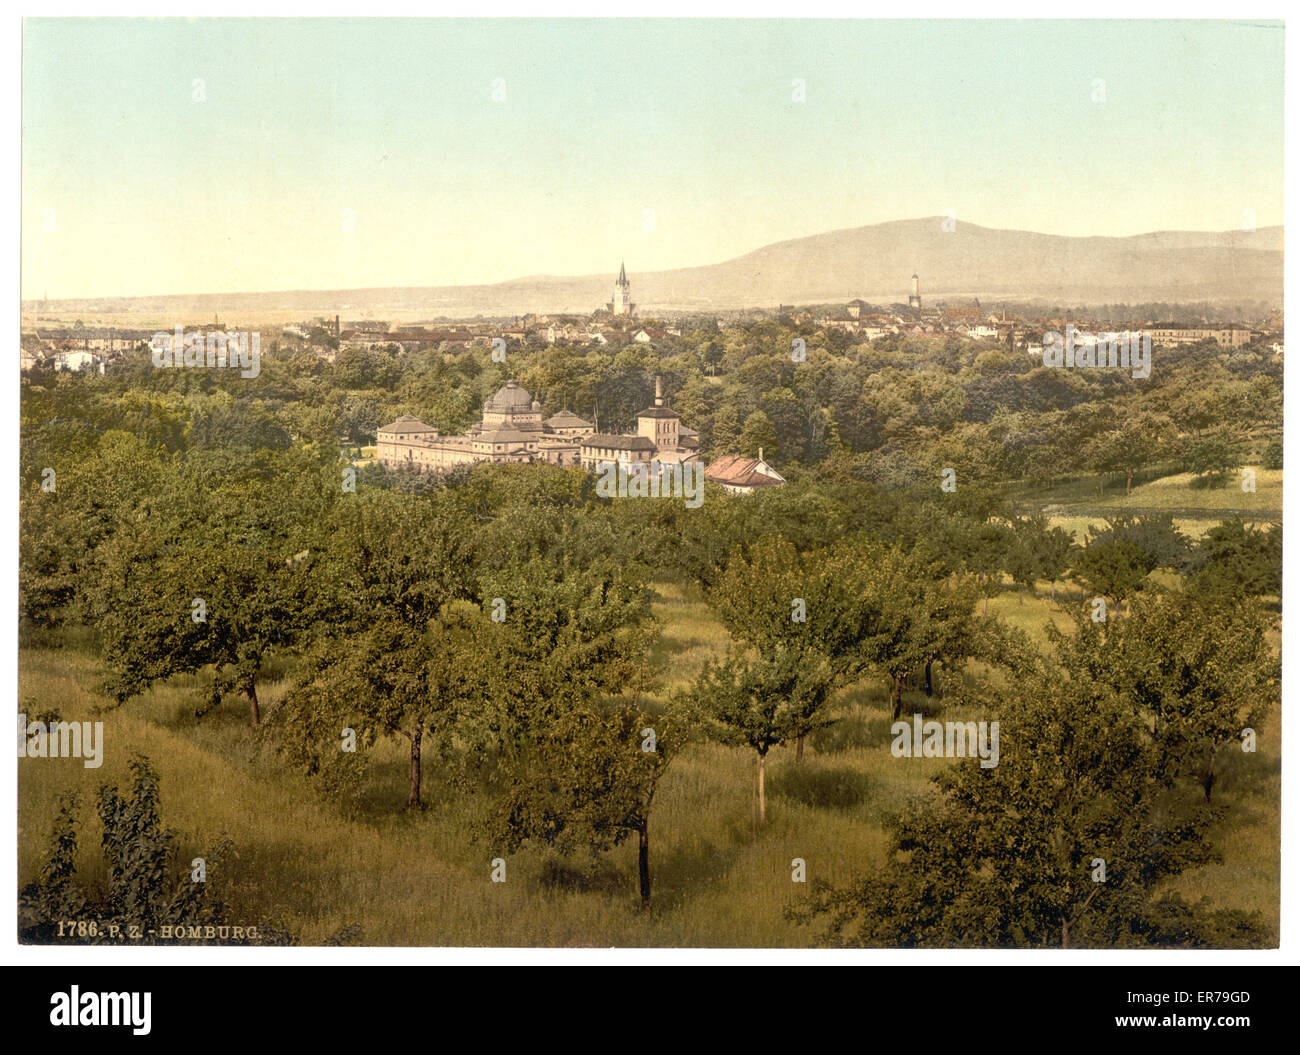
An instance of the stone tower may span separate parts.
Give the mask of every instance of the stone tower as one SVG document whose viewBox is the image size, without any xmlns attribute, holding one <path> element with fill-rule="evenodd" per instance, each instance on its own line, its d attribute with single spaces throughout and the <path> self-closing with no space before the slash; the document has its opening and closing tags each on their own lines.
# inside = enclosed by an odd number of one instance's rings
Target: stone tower
<svg viewBox="0 0 1300 1055">
<path fill-rule="evenodd" d="M 630 283 L 627 277 L 624 265 L 621 261 L 619 274 L 615 283 L 612 300 L 606 307 L 612 314 L 620 316 L 630 316 L 635 314 L 635 306 L 632 302 L 631 296 Z"/>
</svg>

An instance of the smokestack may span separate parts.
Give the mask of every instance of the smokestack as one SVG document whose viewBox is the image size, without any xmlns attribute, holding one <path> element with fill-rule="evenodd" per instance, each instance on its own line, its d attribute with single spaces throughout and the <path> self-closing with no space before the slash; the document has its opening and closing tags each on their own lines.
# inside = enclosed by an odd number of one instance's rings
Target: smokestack
<svg viewBox="0 0 1300 1055">
<path fill-rule="evenodd" d="M 655 401 L 655 406 L 660 408 L 663 404 L 662 381 L 661 374 L 656 376 Z"/>
<path fill-rule="evenodd" d="M 340 317 L 336 314 L 335 322 L 336 338 L 341 336 L 340 323 Z"/>
<path fill-rule="evenodd" d="M 918 275 L 914 273 L 912 280 L 912 295 L 915 297 L 919 297 L 919 280 Z"/>
</svg>

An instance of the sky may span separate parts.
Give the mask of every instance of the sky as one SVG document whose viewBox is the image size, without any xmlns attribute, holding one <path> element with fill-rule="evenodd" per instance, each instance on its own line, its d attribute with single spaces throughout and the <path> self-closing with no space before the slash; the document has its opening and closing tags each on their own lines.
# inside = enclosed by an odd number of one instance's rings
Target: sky
<svg viewBox="0 0 1300 1055">
<path fill-rule="evenodd" d="M 22 296 L 28 299 L 491 283 L 533 274 L 614 274 L 624 258 L 630 273 L 716 263 L 777 241 L 872 223 L 953 213 L 959 222 L 1066 235 L 1126 235 L 1158 230 L 1226 230 L 1283 223 L 1283 30 L 1278 23 L 1210 21 L 1039 21 L 26 19 L 23 33 Z"/>
</svg>

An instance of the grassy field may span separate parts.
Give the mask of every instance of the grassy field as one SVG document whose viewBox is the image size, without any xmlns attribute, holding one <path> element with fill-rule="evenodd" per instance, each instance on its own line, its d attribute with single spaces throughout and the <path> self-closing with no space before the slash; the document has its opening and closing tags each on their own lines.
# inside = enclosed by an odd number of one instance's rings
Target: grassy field
<svg viewBox="0 0 1300 1055">
<path fill-rule="evenodd" d="M 1189 472 L 1167 475 L 1139 483 L 1136 479 L 1129 495 L 1124 495 L 1124 477 L 1110 474 L 1104 491 L 1099 494 L 1096 476 L 1080 477 L 1046 487 L 1021 489 L 1014 497 L 1025 510 L 1049 515 L 1052 525 L 1064 527 L 1082 541 L 1090 524 L 1100 525 L 1108 517 L 1173 514 L 1176 526 L 1191 538 L 1200 538 L 1208 528 L 1233 515 L 1259 523 L 1281 521 L 1283 504 L 1283 471 L 1250 466 L 1256 473 L 1254 493 L 1242 491 L 1240 476 L 1230 478 L 1225 486 L 1217 488 L 1194 487 L 1194 477 Z"/>
<path fill-rule="evenodd" d="M 928 778 L 952 760 L 892 758 L 884 684 L 864 683 L 843 692 L 836 702 L 841 721 L 811 738 L 801 765 L 788 748 L 769 756 L 769 823 L 757 829 L 753 754 L 708 743 L 693 747 L 672 765 L 661 787 L 651 822 L 654 905 L 644 913 L 637 898 L 635 845 L 624 845 L 592 865 L 533 848 L 509 858 L 506 883 L 490 882 L 491 860 L 504 854 L 470 836 L 486 804 L 484 796 L 459 790 L 432 762 L 425 769 L 427 811 L 405 813 L 405 756 L 401 742 L 380 745 L 358 813 L 348 815 L 306 780 L 270 759 L 246 725 L 246 711 L 234 698 L 199 722 L 192 715 L 201 679 L 179 679 L 120 709 L 96 715 L 98 664 L 89 651 L 67 648 L 24 648 L 20 655 L 20 704 L 30 714 L 55 707 L 65 720 L 104 720 L 106 747 L 103 768 L 88 771 L 75 758 L 21 762 L 19 803 L 19 886 L 34 878 L 50 833 L 57 795 L 68 786 L 85 789 L 81 846 L 83 878 L 99 879 L 99 830 L 90 805 L 99 783 L 125 783 L 131 753 L 147 754 L 161 772 L 163 820 L 185 835 L 178 859 L 187 862 L 226 834 L 238 852 L 223 864 L 233 923 L 277 922 L 307 945 L 340 939 L 379 945 L 703 946 L 716 947 L 805 946 L 813 935 L 783 919 L 783 910 L 808 888 L 791 882 L 791 859 L 804 858 L 809 878 L 841 882 L 880 863 L 886 848 L 885 820 L 913 797 L 929 794 Z M 1172 886 L 1185 895 L 1262 913 L 1276 930 L 1278 916 L 1280 768 L 1277 713 L 1261 733 L 1259 755 L 1230 758 L 1216 792 L 1229 816 L 1216 838 L 1225 860 L 1185 873 Z M 692 678 L 706 657 L 726 649 L 727 637 L 694 589 L 660 583 L 655 611 L 664 628 L 653 657 L 668 691 Z M 993 599 L 990 611 L 1040 637 L 1047 620 L 1067 621 L 1048 601 L 1045 582 L 1032 597 L 1011 592 Z M 273 709 L 288 687 L 282 672 L 258 687 L 265 707 Z M 961 707 L 948 706 L 945 718 L 965 717 Z"/>
</svg>

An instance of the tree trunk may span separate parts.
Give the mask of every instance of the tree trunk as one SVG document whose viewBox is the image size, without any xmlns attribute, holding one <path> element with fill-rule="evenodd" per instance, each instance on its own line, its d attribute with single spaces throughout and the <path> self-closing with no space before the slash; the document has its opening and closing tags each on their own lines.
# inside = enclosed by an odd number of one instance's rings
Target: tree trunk
<svg viewBox="0 0 1300 1055">
<path fill-rule="evenodd" d="M 1133 476 L 1133 470 L 1126 470 L 1126 483 L 1125 496 L 1128 497 L 1131 490 L 1131 484 Z"/>
<path fill-rule="evenodd" d="M 1210 753 L 1208 769 L 1202 782 L 1206 801 L 1210 803 L 1212 790 L 1216 777 L 1214 770 L 1216 756 L 1218 748 L 1218 744 L 1213 744 Z"/>
<path fill-rule="evenodd" d="M 801 763 L 803 756 L 805 736 L 804 734 L 800 734 L 797 738 L 796 743 L 796 753 L 795 760 L 796 764 Z"/>
<path fill-rule="evenodd" d="M 1069 923 L 1067 919 L 1063 918 L 1062 921 L 1062 949 L 1069 949 L 1070 932 L 1069 931 Z"/>
<path fill-rule="evenodd" d="M 926 660 L 924 679 L 924 692 L 926 697 L 927 711 L 931 711 L 933 706 L 933 686 L 932 669 L 933 659 L 931 658 Z"/>
<path fill-rule="evenodd" d="M 766 814 L 765 795 L 765 754 L 760 752 L 758 756 L 757 782 L 759 810 L 759 820 L 760 824 L 765 823 Z"/>
<path fill-rule="evenodd" d="M 1050 594 L 1052 602 L 1055 603 L 1056 599 L 1055 590 L 1055 580 L 1053 579 L 1050 583 Z"/>
<path fill-rule="evenodd" d="M 983 615 L 986 616 L 988 615 L 989 596 L 986 594 L 984 597 L 983 611 Z"/>
<path fill-rule="evenodd" d="M 260 709 L 255 684 L 255 678 L 251 678 L 247 685 L 246 691 L 249 701 L 252 726 L 256 728 L 260 726 Z"/>
<path fill-rule="evenodd" d="M 209 706 L 206 711 L 213 710 L 220 705 L 226 687 L 221 675 L 221 664 L 214 664 L 214 676 L 212 689 Z"/>
<path fill-rule="evenodd" d="M 421 795 L 421 759 L 422 725 L 417 724 L 411 735 L 411 743 L 409 787 L 407 810 L 422 808 Z"/>
<path fill-rule="evenodd" d="M 651 895 L 651 883 L 649 862 L 648 818 L 641 823 L 638 830 L 639 838 L 639 871 L 641 902 L 642 908 L 645 909 L 649 907 Z"/>
<path fill-rule="evenodd" d="M 891 692 L 891 701 L 892 719 L 897 721 L 901 712 L 901 701 L 902 679 L 900 674 L 894 674 Z"/>
</svg>

